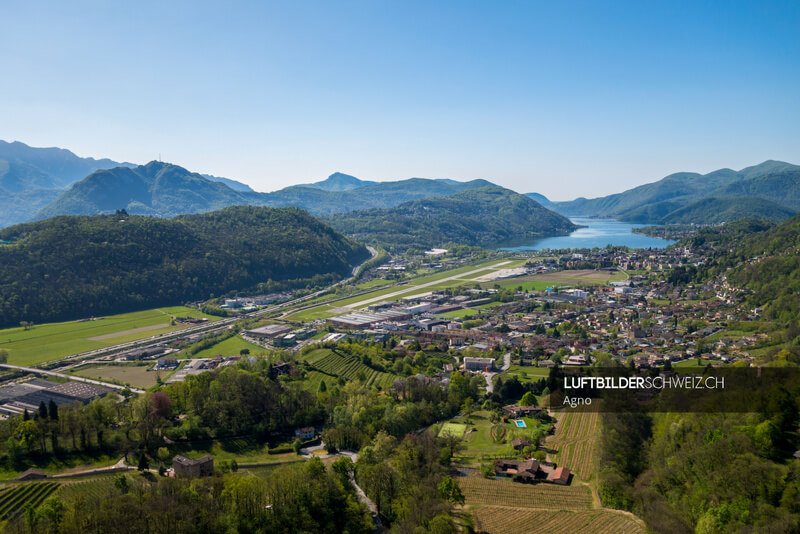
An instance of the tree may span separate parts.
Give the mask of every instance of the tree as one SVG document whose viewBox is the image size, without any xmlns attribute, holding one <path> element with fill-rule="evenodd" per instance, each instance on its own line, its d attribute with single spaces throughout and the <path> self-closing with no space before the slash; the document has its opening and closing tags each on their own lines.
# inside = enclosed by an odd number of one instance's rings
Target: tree
<svg viewBox="0 0 800 534">
<path fill-rule="evenodd" d="M 47 406 L 44 401 L 43 399 L 40 403 L 38 410 L 38 417 L 42 419 L 46 419 L 48 416 L 48 411 Z"/>
<path fill-rule="evenodd" d="M 49 402 L 48 409 L 49 418 L 54 421 L 58 421 L 58 407 L 55 402 L 51 399 Z"/>
<path fill-rule="evenodd" d="M 250 349 L 248 348 L 244 348 L 240 350 L 240 355 L 242 356 L 246 356 L 250 354 Z"/>
<path fill-rule="evenodd" d="M 147 457 L 145 453 L 142 453 L 139 458 L 138 467 L 137 467 L 139 471 L 144 471 L 149 469 L 149 463 Z"/>
<path fill-rule="evenodd" d="M 449 476 L 445 476 L 443 480 L 438 485 L 437 489 L 440 496 L 454 504 L 464 504 L 465 499 L 456 480 Z"/>
<path fill-rule="evenodd" d="M 463 402 L 462 406 L 462 410 L 465 414 L 468 421 L 469 419 L 472 411 L 473 405 L 474 400 L 470 397 L 467 397 Z"/>
<path fill-rule="evenodd" d="M 0 349 L 0 364 L 6 364 L 8 359 L 8 351 L 4 349 Z"/>
<path fill-rule="evenodd" d="M 445 514 L 441 514 L 434 517 L 429 523 L 427 531 L 430 534 L 456 534 L 460 530 L 456 527 L 455 523 L 451 517 Z"/>
<path fill-rule="evenodd" d="M 170 457 L 170 453 L 168 448 L 166 447 L 159 447 L 157 451 L 157 456 L 159 460 L 163 463 L 168 461 Z"/>
<path fill-rule="evenodd" d="M 538 402 L 535 396 L 530 390 L 523 395 L 519 405 L 526 406 L 538 406 Z"/>
<path fill-rule="evenodd" d="M 293 449 L 296 454 L 299 454 L 302 448 L 302 440 L 298 437 L 293 443 Z"/>
<path fill-rule="evenodd" d="M 325 381 L 323 380 L 321 380 L 317 391 L 319 393 L 323 393 L 327 391 L 327 387 Z"/>
<path fill-rule="evenodd" d="M 123 493 L 128 493 L 129 487 L 128 478 L 123 474 L 119 474 L 121 475 L 116 476 L 114 480 L 114 485 L 116 489 Z"/>
</svg>

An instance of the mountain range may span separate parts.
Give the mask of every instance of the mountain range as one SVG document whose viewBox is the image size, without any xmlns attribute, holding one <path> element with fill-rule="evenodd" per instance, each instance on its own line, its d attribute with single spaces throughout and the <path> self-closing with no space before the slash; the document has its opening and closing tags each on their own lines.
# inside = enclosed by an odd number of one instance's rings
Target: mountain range
<svg viewBox="0 0 800 534">
<path fill-rule="evenodd" d="M 128 213 L 166 217 L 209 211 L 232 205 L 250 205 L 272 207 L 296 206 L 316 215 L 327 215 L 372 207 L 381 208 L 392 207 L 410 200 L 448 195 L 492 184 L 484 180 L 475 180 L 468 182 L 414 178 L 392 182 L 376 182 L 364 181 L 337 172 L 325 180 L 317 183 L 291 186 L 271 193 L 260 193 L 250 190 L 234 190 L 222 182 L 214 181 L 173 164 L 153 161 L 145 165 L 98 170 L 73 185 L 36 213 L 33 218 L 40 219 L 63 215 L 102 214 L 125 208 Z"/>
<path fill-rule="evenodd" d="M 800 210 L 800 166 L 778 161 L 769 161 L 737 171 L 725 168 L 704 175 L 696 173 L 683 172 L 670 175 L 656 182 L 643 185 L 620 193 L 593 199 L 580 198 L 566 202 L 552 202 L 548 207 L 564 215 L 613 218 L 630 222 L 650 224 L 662 224 L 689 223 L 702 224 L 729 221 L 753 216 L 773 220 L 783 220 Z M 726 212 L 724 217 L 714 211 L 721 208 Z"/>
<path fill-rule="evenodd" d="M 338 171 L 322 181 L 291 186 L 268 193 L 261 193 L 238 181 L 193 172 L 173 164 L 154 161 L 144 165 L 121 163 L 108 159 L 82 158 L 67 150 L 58 148 L 34 148 L 18 142 L 8 143 L 0 141 L 0 228 L 16 223 L 62 215 L 85 215 L 110 213 L 123 208 L 130 213 L 166 217 L 211 211 L 234 205 L 250 205 L 272 207 L 296 206 L 319 217 L 357 211 L 367 218 L 365 210 L 393 208 L 410 201 L 451 196 L 466 191 L 495 185 L 485 180 L 458 182 L 453 180 L 415 178 L 389 182 L 367 181 Z M 552 202 L 538 192 L 525 195 L 540 205 L 561 215 L 611 218 L 643 224 L 709 224 L 751 217 L 781 221 L 800 210 L 800 166 L 772 160 L 738 171 L 722 169 L 706 174 L 683 172 L 620 193 L 593 199 L 579 198 L 566 202 Z"/>
<path fill-rule="evenodd" d="M 67 191 L 70 186 L 99 170 L 117 168 L 134 168 L 136 164 L 125 162 L 117 162 L 110 159 L 96 159 L 89 157 L 80 157 L 68 150 L 61 148 L 44 148 L 32 147 L 20 142 L 8 142 L 0 140 L 0 228 L 33 219 L 39 211 Z M 234 180 L 207 175 L 202 176 L 208 180 L 223 183 L 237 191 L 252 191 L 248 186 Z"/>
</svg>

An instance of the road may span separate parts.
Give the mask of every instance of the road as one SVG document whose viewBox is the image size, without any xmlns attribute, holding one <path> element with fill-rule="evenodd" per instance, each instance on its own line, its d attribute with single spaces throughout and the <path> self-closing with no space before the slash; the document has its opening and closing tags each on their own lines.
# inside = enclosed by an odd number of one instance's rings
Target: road
<svg viewBox="0 0 800 534">
<path fill-rule="evenodd" d="M 68 374 L 34 368 L 25 367 L 6 364 L 0 364 L 0 368 L 5 368 L 19 370 L 41 375 L 53 376 L 68 379 L 74 381 L 83 382 L 117 390 L 130 389 L 132 392 L 141 394 L 146 391 L 139 389 L 127 386 L 118 385 L 91 379 L 76 376 Z"/>
<path fill-rule="evenodd" d="M 486 393 L 490 395 L 493 393 L 493 377 L 501 373 L 506 371 L 510 368 L 511 364 L 511 352 L 505 354 L 503 358 L 504 362 L 497 373 L 492 372 L 488 372 L 482 373 L 485 379 L 487 384 Z"/>
</svg>

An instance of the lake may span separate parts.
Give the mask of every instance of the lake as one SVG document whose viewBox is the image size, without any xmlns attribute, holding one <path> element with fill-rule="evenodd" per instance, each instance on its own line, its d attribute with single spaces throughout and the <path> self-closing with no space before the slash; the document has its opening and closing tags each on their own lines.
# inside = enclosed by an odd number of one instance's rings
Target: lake
<svg viewBox="0 0 800 534">
<path fill-rule="evenodd" d="M 569 219 L 575 224 L 583 227 L 566 236 L 550 237 L 543 238 L 505 241 L 496 245 L 500 250 L 519 251 L 536 251 L 546 249 L 557 249 L 602 248 L 608 245 L 625 246 L 632 248 L 663 248 L 675 242 L 674 241 L 633 233 L 632 229 L 647 225 L 623 222 L 614 220 L 579 217 L 573 217 Z"/>
</svg>

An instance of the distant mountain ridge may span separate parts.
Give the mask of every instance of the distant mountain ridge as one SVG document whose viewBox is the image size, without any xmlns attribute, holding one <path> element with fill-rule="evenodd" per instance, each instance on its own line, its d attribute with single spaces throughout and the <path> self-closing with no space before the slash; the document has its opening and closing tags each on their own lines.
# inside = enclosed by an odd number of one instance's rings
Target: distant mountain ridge
<svg viewBox="0 0 800 534">
<path fill-rule="evenodd" d="M 118 209 L 124 209 L 131 213 L 166 217 L 210 211 L 233 205 L 248 205 L 272 207 L 296 206 L 316 215 L 327 215 L 372 207 L 381 208 L 394 206 L 410 200 L 451 195 L 462 191 L 492 184 L 484 180 L 461 182 L 415 178 L 391 182 L 369 182 L 338 173 L 317 184 L 294 185 L 271 193 L 258 193 L 251 190 L 236 191 L 226 185 L 172 164 L 153 161 L 145 165 L 129 168 L 122 167 L 97 171 L 78 182 L 36 213 L 35 219 L 43 219 L 59 215 L 85 215 L 111 213 Z"/>
<path fill-rule="evenodd" d="M 800 166 L 778 161 L 769 160 L 760 164 L 737 171 L 725 168 L 706 174 L 683 172 L 670 175 L 656 182 L 642 185 L 621 193 L 593 199 L 580 198 L 566 202 L 553 202 L 550 207 L 561 214 L 571 216 L 609 217 L 631 222 L 651 224 L 671 224 L 681 220 L 686 221 L 688 211 L 677 211 L 701 200 L 712 198 L 720 200 L 741 197 L 758 198 L 768 202 L 760 202 L 745 209 L 729 211 L 730 215 L 738 216 L 745 214 L 775 220 L 785 219 L 786 210 L 793 212 L 800 210 Z M 699 211 L 693 210 L 697 217 L 690 221 L 696 223 L 710 222 L 708 217 L 702 216 Z M 730 207 L 731 200 L 726 200 L 726 205 Z"/>
<path fill-rule="evenodd" d="M 545 208 L 529 197 L 495 185 L 487 185 L 479 188 L 466 190 L 450 196 L 413 200 L 391 208 L 363 210 L 330 216 L 323 219 L 340 232 L 398 250 L 431 248 L 452 243 L 476 246 L 490 245 L 510 238 L 562 235 L 578 228 L 566 218 Z"/>
<path fill-rule="evenodd" d="M 0 140 L 0 227 L 28 220 L 41 208 L 56 198 L 72 183 L 99 169 L 133 165 L 128 163 L 121 163 L 106 159 L 82 158 L 68 150 L 59 148 L 36 148 L 17 141 L 9 142 Z"/>
</svg>

